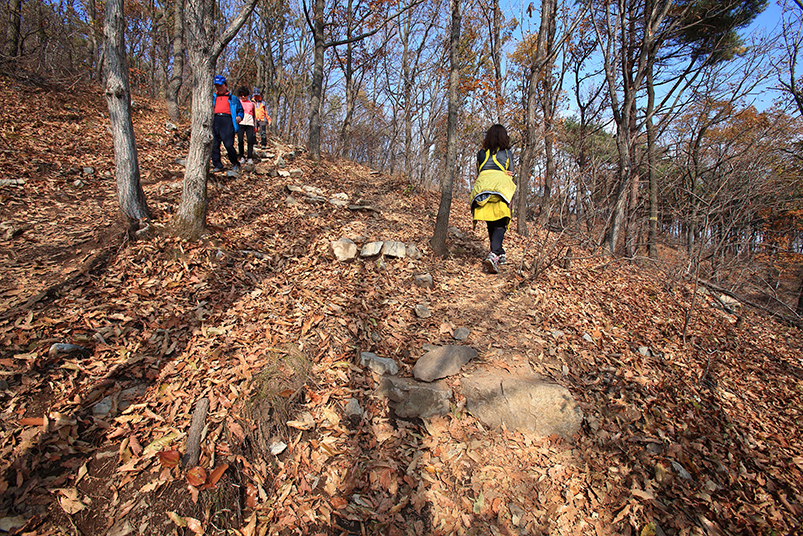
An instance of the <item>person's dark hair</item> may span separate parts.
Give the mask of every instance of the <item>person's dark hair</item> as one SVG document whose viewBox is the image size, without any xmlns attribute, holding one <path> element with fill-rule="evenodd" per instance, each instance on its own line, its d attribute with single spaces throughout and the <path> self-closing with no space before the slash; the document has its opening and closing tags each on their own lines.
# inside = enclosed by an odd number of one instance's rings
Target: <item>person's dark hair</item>
<svg viewBox="0 0 803 536">
<path fill-rule="evenodd" d="M 485 135 L 483 143 L 483 149 L 490 150 L 495 153 L 501 150 L 508 149 L 510 148 L 510 140 L 505 128 L 501 124 L 496 124 L 489 128 Z"/>
<path fill-rule="evenodd" d="M 249 90 L 245 86 L 241 86 L 241 87 L 237 89 L 236 94 L 239 97 L 245 97 L 249 96 Z"/>
</svg>

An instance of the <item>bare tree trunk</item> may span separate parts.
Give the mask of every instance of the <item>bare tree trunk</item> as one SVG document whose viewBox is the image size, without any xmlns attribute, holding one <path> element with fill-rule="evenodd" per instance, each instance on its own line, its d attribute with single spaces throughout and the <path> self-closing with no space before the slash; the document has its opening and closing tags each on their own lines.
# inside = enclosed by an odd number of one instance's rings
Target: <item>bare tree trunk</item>
<svg viewBox="0 0 803 536">
<path fill-rule="evenodd" d="M 106 84 L 105 95 L 108 105 L 114 142 L 117 191 L 118 201 L 129 230 L 129 236 L 133 238 L 141 220 L 148 220 L 150 216 L 141 184 L 133 125 L 130 110 L 130 94 L 124 35 L 123 0 L 106 0 L 105 31 Z"/>
<path fill-rule="evenodd" d="M 649 196 L 650 208 L 649 225 L 648 252 L 649 258 L 657 259 L 658 215 L 658 186 L 656 169 L 657 163 L 655 143 L 656 145 L 656 135 L 653 120 L 655 97 L 653 74 L 653 65 L 651 61 L 648 67 L 646 79 L 648 95 L 648 100 L 646 114 L 648 179 L 649 181 Z"/>
<path fill-rule="evenodd" d="M 183 38 L 184 34 L 184 5 L 183 1 L 179 1 L 175 4 L 172 39 L 173 65 L 165 96 L 168 113 L 171 120 L 178 123 L 181 119 L 180 109 L 178 99 L 179 92 L 182 84 L 184 65 L 184 42 Z"/>
<path fill-rule="evenodd" d="M 199 238 L 206 231 L 207 197 L 207 180 L 211 152 L 214 97 L 213 77 L 217 59 L 224 48 L 237 33 L 253 10 L 257 0 L 248 0 L 238 15 L 218 38 L 214 40 L 214 0 L 187 0 L 185 12 L 188 56 L 193 74 L 192 103 L 192 121 L 190 143 L 180 204 L 169 225 L 170 231 L 173 235 L 192 240 Z"/>
<path fill-rule="evenodd" d="M 453 183 L 456 172 L 457 138 L 459 70 L 459 46 L 461 26 L 461 19 L 460 0 L 451 0 L 451 11 L 452 15 L 450 43 L 450 67 L 447 130 L 447 148 L 446 171 L 441 184 L 441 198 L 434 233 L 430 243 L 435 253 L 444 257 L 448 252 L 446 241 L 451 206 Z"/>
<path fill-rule="evenodd" d="M 324 0 L 314 0 L 313 7 L 313 38 L 314 48 L 312 81 L 310 89 L 311 96 L 310 101 L 310 118 L 308 148 L 310 157 L 313 161 L 320 161 L 321 129 L 321 106 L 323 95 L 323 77 L 325 44 L 324 39 Z"/>
<path fill-rule="evenodd" d="M 10 0 L 8 4 L 8 16 L 5 39 L 4 54 L 9 60 L 15 58 L 19 55 L 20 49 L 20 44 L 21 22 L 22 18 L 21 13 L 23 0 Z"/>
</svg>

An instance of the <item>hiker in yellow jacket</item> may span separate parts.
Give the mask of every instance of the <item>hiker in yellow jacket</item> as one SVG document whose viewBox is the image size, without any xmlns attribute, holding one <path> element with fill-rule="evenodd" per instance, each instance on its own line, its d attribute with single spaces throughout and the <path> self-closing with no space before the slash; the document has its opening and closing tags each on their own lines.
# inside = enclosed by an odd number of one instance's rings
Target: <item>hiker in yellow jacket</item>
<svg viewBox="0 0 803 536">
<path fill-rule="evenodd" d="M 479 221 L 486 221 L 490 243 L 490 252 L 484 262 L 484 266 L 491 273 L 499 273 L 499 265 L 507 264 L 503 244 L 504 235 L 511 218 L 510 206 L 516 186 L 512 179 L 513 173 L 513 158 L 508 134 L 502 125 L 495 124 L 486 131 L 482 149 L 477 154 L 478 175 L 471 192 L 471 207 L 474 225 Z"/>
</svg>

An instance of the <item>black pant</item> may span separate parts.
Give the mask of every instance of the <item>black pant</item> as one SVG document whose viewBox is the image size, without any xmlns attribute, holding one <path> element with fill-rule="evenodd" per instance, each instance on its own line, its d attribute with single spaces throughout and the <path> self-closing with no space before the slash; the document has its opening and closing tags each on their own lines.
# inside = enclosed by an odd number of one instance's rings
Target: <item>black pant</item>
<svg viewBox="0 0 803 536">
<path fill-rule="evenodd" d="M 219 115 L 215 114 L 213 124 L 213 137 L 212 154 L 211 156 L 213 167 L 218 168 L 222 168 L 220 144 L 222 142 L 226 150 L 228 158 L 233 166 L 238 164 L 237 153 L 234 146 L 234 138 L 235 134 L 231 114 Z"/>
<path fill-rule="evenodd" d="M 267 144 L 267 121 L 257 121 L 260 137 L 260 143 L 262 148 L 266 148 Z"/>
<path fill-rule="evenodd" d="M 240 125 L 237 133 L 238 141 L 238 147 L 240 158 L 243 158 L 244 154 L 244 145 L 243 141 L 244 135 L 247 140 L 247 159 L 253 159 L 253 149 L 255 142 L 255 135 L 254 126 L 248 125 Z"/>
<path fill-rule="evenodd" d="M 509 218 L 504 218 L 494 221 L 486 221 L 490 240 L 491 251 L 498 256 L 506 253 L 502 245 L 507 225 L 509 221 Z"/>
</svg>

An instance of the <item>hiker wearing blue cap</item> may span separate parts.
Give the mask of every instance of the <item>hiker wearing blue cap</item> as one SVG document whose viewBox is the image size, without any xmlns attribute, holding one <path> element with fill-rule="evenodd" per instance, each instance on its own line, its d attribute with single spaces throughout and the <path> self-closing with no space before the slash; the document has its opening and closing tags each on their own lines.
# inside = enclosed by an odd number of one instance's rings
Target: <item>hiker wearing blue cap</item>
<svg viewBox="0 0 803 536">
<path fill-rule="evenodd" d="M 267 114 L 267 110 L 266 105 L 262 99 L 260 91 L 258 88 L 253 88 L 253 102 L 255 106 L 255 117 L 257 124 L 257 128 L 260 135 L 260 144 L 263 149 L 267 147 L 267 129 L 269 126 L 270 118 Z"/>
<path fill-rule="evenodd" d="M 225 77 L 217 74 L 214 78 L 216 93 L 214 108 L 212 157 L 213 171 L 217 172 L 223 170 L 219 143 L 223 143 L 234 171 L 238 171 L 238 156 L 234 145 L 235 135 L 244 116 L 244 111 L 239 99 L 230 94 Z"/>
</svg>

